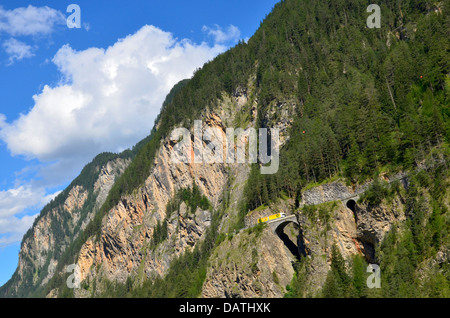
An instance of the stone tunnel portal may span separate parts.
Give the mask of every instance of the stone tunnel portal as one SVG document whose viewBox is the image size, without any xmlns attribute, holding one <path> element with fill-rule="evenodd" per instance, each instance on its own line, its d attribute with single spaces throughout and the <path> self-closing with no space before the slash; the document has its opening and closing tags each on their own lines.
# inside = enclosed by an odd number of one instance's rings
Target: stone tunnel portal
<svg viewBox="0 0 450 318">
<path fill-rule="evenodd" d="M 354 213 L 356 212 L 356 201 L 352 199 L 351 199 L 346 202 L 346 206 Z"/>
<path fill-rule="evenodd" d="M 306 255 L 303 241 L 303 236 L 298 223 L 291 220 L 285 220 L 285 221 L 278 223 L 274 231 L 276 235 L 280 238 L 291 253 L 299 261 L 301 257 Z M 291 233 L 286 233 L 285 230 L 286 226 Z M 296 235 L 292 235 L 293 232 Z"/>
</svg>

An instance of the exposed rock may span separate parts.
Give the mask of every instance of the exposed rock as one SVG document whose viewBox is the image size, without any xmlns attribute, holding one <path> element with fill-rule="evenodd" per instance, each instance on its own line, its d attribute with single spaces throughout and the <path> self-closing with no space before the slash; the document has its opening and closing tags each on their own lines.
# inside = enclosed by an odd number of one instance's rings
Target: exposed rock
<svg viewBox="0 0 450 318">
<path fill-rule="evenodd" d="M 140 277 L 151 277 L 156 274 L 162 275 L 166 273 L 173 258 L 192 248 L 201 241 L 211 219 L 210 212 L 197 210 L 194 215 L 187 213 L 182 205 L 179 211 L 168 219 L 168 238 L 157 246 L 153 246 L 151 240 L 156 224 L 166 219 L 166 205 L 178 190 L 189 187 L 195 182 L 202 194 L 206 196 L 215 208 L 221 203 L 225 187 L 230 187 L 230 205 L 220 227 L 220 231 L 227 231 L 239 209 L 238 205 L 249 170 L 249 164 L 227 163 L 224 157 L 224 163 L 196 163 L 192 160 L 193 148 L 190 153 L 183 149 L 177 153 L 174 149 L 178 142 L 169 139 L 163 140 L 155 158 L 154 164 L 143 186 L 135 190 L 133 194 L 122 197 L 118 205 L 113 208 L 103 220 L 100 238 L 92 247 L 90 243 L 83 247 L 83 255 L 80 259 L 84 265 L 84 272 L 90 267 L 89 274 L 82 276 L 91 279 L 100 279 L 103 275 L 109 280 L 124 282 L 129 276 Z M 235 124 L 236 116 L 240 111 L 257 103 L 253 97 L 253 87 L 240 88 L 231 96 L 224 96 L 217 110 L 207 110 L 197 119 L 202 120 L 203 128 L 216 128 L 225 140 L 227 126 Z M 286 127 L 289 123 L 289 112 L 287 111 L 274 123 Z M 195 134 L 192 126 L 191 133 L 194 137 L 190 144 L 206 143 Z M 188 162 L 174 162 L 173 155 L 182 158 L 182 154 L 192 159 Z M 245 127 L 250 128 L 256 117 L 251 115 Z M 287 110 L 295 106 L 286 104 Z M 97 273 L 93 268 L 100 268 Z"/>
<path fill-rule="evenodd" d="M 91 259 L 86 263 L 101 267 L 100 276 L 104 275 L 110 280 L 124 281 L 129 275 L 137 275 L 141 272 L 148 276 L 156 274 L 163 275 L 167 270 L 172 259 L 189 248 L 193 248 L 209 225 L 210 217 L 206 211 L 196 211 L 195 217 L 186 214 L 182 207 L 177 217 L 177 222 L 173 219 L 169 220 L 168 233 L 169 240 L 156 248 L 150 244 L 156 223 L 164 220 L 166 216 L 166 206 L 168 202 L 178 190 L 192 186 L 194 181 L 202 193 L 209 199 L 213 206 L 218 206 L 222 191 L 227 180 L 227 170 L 223 164 L 185 163 L 175 163 L 171 157 L 174 143 L 168 139 L 163 142 L 155 159 L 155 164 L 143 186 L 131 195 L 124 196 L 116 206 L 108 213 L 103 222 L 100 239 L 92 250 Z M 213 113 L 206 117 L 205 123 L 210 127 L 224 129 L 220 117 Z M 91 273 L 94 277 L 97 273 Z"/>
<path fill-rule="evenodd" d="M 96 206 L 100 207 L 106 199 L 109 192 L 117 178 L 122 174 L 131 161 L 130 159 L 125 160 L 121 159 L 117 159 L 107 163 L 105 166 L 100 168 L 100 172 L 97 180 L 94 185 L 94 190 L 97 194 L 96 202 Z"/>
<path fill-rule="evenodd" d="M 327 183 L 305 190 L 302 194 L 301 206 L 308 205 L 315 205 L 327 202 L 344 199 L 364 192 L 368 185 L 359 186 L 354 189 L 345 185 L 342 181 L 333 181 L 335 182 Z"/>
<path fill-rule="evenodd" d="M 77 236 L 80 230 L 84 229 L 89 221 L 106 198 L 104 193 L 108 193 L 113 184 L 116 177 L 122 173 L 131 160 L 118 159 L 109 162 L 103 167 L 98 167 L 99 171 L 98 179 L 94 191 L 95 194 L 104 194 L 96 198 L 97 206 L 92 210 L 87 212 L 82 220 L 81 212 L 85 204 L 88 197 L 88 190 L 79 185 L 72 187 L 69 191 L 67 197 L 63 203 L 37 218 L 30 234 L 23 240 L 21 250 L 19 254 L 19 262 L 16 274 L 19 282 L 12 288 L 16 291 L 20 290 L 22 282 L 27 281 L 27 277 L 32 276 L 33 284 L 40 284 L 41 286 L 47 283 L 54 275 L 58 261 L 55 256 L 64 252 L 71 239 Z M 63 234 L 52 232 L 53 222 L 58 223 L 59 226 L 65 222 L 66 227 Z M 54 296 L 55 290 L 49 296 Z M 105 178 L 105 173 L 110 176 Z"/>
<path fill-rule="evenodd" d="M 334 209 L 334 223 L 335 227 L 333 233 L 332 233 L 334 240 L 339 246 L 341 254 L 346 258 L 352 255 L 359 254 L 363 254 L 363 249 L 360 242 L 358 242 L 357 227 L 356 221 L 353 212 L 343 204 L 339 202 L 335 211 Z"/>
<path fill-rule="evenodd" d="M 71 214 L 73 213 L 75 209 L 80 209 L 84 204 L 87 198 L 88 194 L 86 190 L 81 186 L 77 185 L 70 190 L 68 197 L 64 203 L 64 209 Z"/>
<path fill-rule="evenodd" d="M 357 236 L 363 245 L 366 251 L 365 255 L 370 262 L 375 262 L 375 248 L 377 244 L 381 242 L 387 233 L 392 227 L 392 226 L 401 222 L 405 221 L 404 207 L 399 198 L 395 198 L 390 205 L 383 203 L 379 205 L 375 206 L 366 205 L 366 204 L 356 206 L 357 232 Z"/>
<path fill-rule="evenodd" d="M 321 289 L 324 283 L 331 264 L 331 248 L 335 244 L 342 255 L 348 259 L 349 256 L 357 254 L 363 254 L 364 251 L 357 237 L 356 222 L 352 211 L 345 206 L 341 201 L 336 201 L 317 205 L 315 211 L 310 211 L 306 216 L 301 209 L 299 210 L 298 221 L 300 225 L 298 246 L 306 254 L 307 264 L 305 275 L 305 297 L 309 297 L 316 296 Z"/>
<path fill-rule="evenodd" d="M 231 241 L 227 239 L 218 246 L 210 259 L 210 265 L 203 288 L 202 297 L 213 298 L 235 298 L 258 297 L 268 298 L 271 297 L 282 297 L 285 292 L 285 286 L 291 281 L 294 271 L 291 263 L 293 260 L 292 256 L 277 236 L 271 232 L 270 228 L 265 228 L 263 232 L 259 235 L 242 231 L 238 234 L 234 235 Z"/>
</svg>

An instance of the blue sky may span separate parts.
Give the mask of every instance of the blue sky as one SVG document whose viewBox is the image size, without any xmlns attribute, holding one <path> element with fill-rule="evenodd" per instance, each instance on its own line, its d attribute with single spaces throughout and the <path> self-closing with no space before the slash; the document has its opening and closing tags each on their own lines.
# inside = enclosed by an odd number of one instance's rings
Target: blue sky
<svg viewBox="0 0 450 318">
<path fill-rule="evenodd" d="M 165 96 L 177 81 L 191 76 L 194 70 L 241 40 L 246 40 L 255 32 L 260 23 L 278 0 L 159 0 L 137 1 L 98 0 L 42 1 L 2 0 L 0 4 L 0 165 L 0 287 L 10 278 L 17 265 L 21 239 L 42 207 L 65 187 L 96 154 L 105 151 L 117 152 L 130 147 L 148 134 Z M 81 15 L 80 28 L 68 28 L 66 22 L 68 15 L 67 8 L 71 3 L 79 5 Z"/>
</svg>

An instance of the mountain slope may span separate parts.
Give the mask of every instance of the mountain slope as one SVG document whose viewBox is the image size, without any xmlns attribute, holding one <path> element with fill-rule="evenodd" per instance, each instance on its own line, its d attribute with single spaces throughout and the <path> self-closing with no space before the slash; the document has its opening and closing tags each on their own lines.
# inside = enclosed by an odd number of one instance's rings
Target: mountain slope
<svg viewBox="0 0 450 318">
<path fill-rule="evenodd" d="M 151 139 L 151 134 L 138 143 L 130 150 L 126 150 L 119 154 L 107 153 L 100 154 L 84 167 L 77 178 L 53 200 L 43 208 L 30 230 L 24 235 L 19 256 L 19 265 L 12 277 L 4 286 L 0 287 L 0 297 L 23 297 L 40 294 L 36 291 L 49 282 L 55 273 L 61 273 L 66 263 L 73 262 L 74 254 L 72 250 L 77 248 L 77 242 L 83 243 L 89 230 L 88 226 L 95 217 L 108 197 L 108 193 L 135 156 Z M 162 107 L 171 101 L 175 93 L 188 82 L 184 80 L 177 84 L 167 96 Z"/>
<path fill-rule="evenodd" d="M 404 291 L 412 286 L 425 286 L 417 296 L 446 295 L 448 288 L 449 209 L 448 173 L 450 122 L 449 117 L 450 69 L 448 32 L 450 28 L 448 3 L 423 1 L 380 1 L 383 25 L 379 30 L 366 28 L 368 1 L 317 1 L 285 0 L 277 4 L 248 43 L 241 43 L 207 64 L 173 92 L 163 107 L 151 135 L 111 189 L 104 203 L 78 240 L 69 245 L 70 256 L 59 260 L 60 270 L 74 262 L 80 269 L 82 288 L 71 290 L 66 283 L 67 273 L 59 271 L 34 295 L 67 297 L 126 296 L 178 297 L 299 296 L 414 296 Z M 169 138 L 174 127 L 185 127 L 193 133 L 195 120 L 202 120 L 204 128 L 217 128 L 224 137 L 226 128 L 278 128 L 280 132 L 280 170 L 273 175 L 261 175 L 260 164 L 198 163 L 174 163 L 170 158 L 178 141 Z M 382 283 L 395 287 L 391 293 L 368 291 L 361 284 L 366 262 L 377 262 L 386 274 Z M 257 219 L 280 211 L 297 216 L 297 223 L 273 233 L 269 227 L 252 227 Z M 343 204 L 344 194 L 355 194 L 358 188 L 366 189 L 354 205 Z M 379 183 L 384 179 L 390 180 L 398 174 L 406 176 L 404 185 Z M 399 275 L 408 270 L 413 273 L 405 286 L 398 282 Z M 329 199 L 311 205 L 309 198 L 318 196 Z M 412 262 L 404 262 L 405 255 L 415 255 Z M 429 280 L 437 272 L 436 281 Z M 32 295 L 24 289 L 22 295 Z M 235 252 L 242 251 L 244 259 Z"/>
<path fill-rule="evenodd" d="M 44 207 L 40 214 L 35 220 L 31 229 L 24 235 L 19 256 L 19 265 L 13 276 L 0 290 L 0 295 L 7 296 L 21 297 L 30 295 L 40 286 L 45 285 L 54 273 L 61 270 L 58 265 L 66 250 L 73 240 L 80 235 L 105 200 L 108 193 L 115 181 L 125 169 L 131 160 L 129 152 L 125 152 L 120 155 L 105 153 L 99 155 L 90 163 L 84 167 L 80 174 L 67 188 L 48 204 Z"/>
</svg>

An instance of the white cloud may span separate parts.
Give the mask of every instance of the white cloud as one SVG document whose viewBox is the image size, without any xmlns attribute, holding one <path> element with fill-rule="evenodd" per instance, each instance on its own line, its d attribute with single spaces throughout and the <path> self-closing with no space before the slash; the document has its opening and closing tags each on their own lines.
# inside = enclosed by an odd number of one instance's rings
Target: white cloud
<svg viewBox="0 0 450 318">
<path fill-rule="evenodd" d="M 34 36 L 32 37 L 47 35 L 53 32 L 58 25 L 62 25 L 66 23 L 64 14 L 59 11 L 46 6 L 42 7 L 35 7 L 31 5 L 27 7 L 21 7 L 10 10 L 6 10 L 0 5 L 0 36 L 4 33 L 14 37 L 3 42 L 2 46 L 9 57 L 9 65 L 10 65 L 17 61 L 34 56 L 31 46 L 23 42 L 16 39 L 16 37 L 22 36 Z"/>
<path fill-rule="evenodd" d="M 22 240 L 23 236 L 26 232 L 32 225 L 34 221 L 38 214 L 30 216 L 26 215 L 21 218 L 13 217 L 4 218 L 0 219 L 0 248 L 18 242 Z"/>
<path fill-rule="evenodd" d="M 37 214 L 29 216 L 27 215 L 21 218 L 13 217 L 8 218 L 0 219 L 0 234 L 11 233 L 11 232 L 16 233 L 23 233 L 27 231 L 31 226 L 32 225 L 34 220 L 38 214 Z"/>
<path fill-rule="evenodd" d="M 214 42 L 217 43 L 223 44 L 227 43 L 233 43 L 237 42 L 240 38 L 241 33 L 240 32 L 239 28 L 233 25 L 229 25 L 225 30 L 221 27 L 218 25 L 214 25 L 215 29 L 205 26 L 202 27 L 202 31 L 206 33 L 210 36 L 214 38 Z"/>
<path fill-rule="evenodd" d="M 82 24 L 84 29 L 87 31 L 89 31 L 91 27 L 89 23 L 84 23 Z"/>
<path fill-rule="evenodd" d="M 28 45 L 23 42 L 19 41 L 14 38 L 10 38 L 10 39 L 3 42 L 3 46 L 5 50 L 5 51 L 9 56 L 9 63 L 11 64 L 17 61 L 34 56 L 32 52 L 32 47 Z"/>
<path fill-rule="evenodd" d="M 191 76 L 194 70 L 224 50 L 225 46 L 217 45 L 210 47 L 204 43 L 197 45 L 187 40 L 176 41 L 171 34 L 152 26 L 145 26 L 136 33 L 120 40 L 107 49 L 91 48 L 81 51 L 75 51 L 68 45 L 63 46 L 56 54 L 53 61 L 61 72 L 62 78 L 60 85 L 55 87 L 45 86 L 40 94 L 33 96 L 34 106 L 28 114 L 23 114 L 11 124 L 3 123 L 0 133 L 0 138 L 5 141 L 12 154 L 35 158 L 45 162 L 78 156 L 92 156 L 102 151 L 113 151 L 129 147 L 148 134 L 165 96 L 173 85 L 180 80 Z"/>
<path fill-rule="evenodd" d="M 5 115 L 0 113 L 0 129 L 6 125 L 6 117 Z"/>
<path fill-rule="evenodd" d="M 62 81 L 56 86 L 45 85 L 42 91 L 33 97 L 34 105 L 28 113 L 22 114 L 14 122 L 8 122 L 5 116 L 0 113 L 0 140 L 4 141 L 12 154 L 24 156 L 28 159 L 37 159 L 40 163 L 29 170 L 24 170 L 25 174 L 36 170 L 33 181 L 27 174 L 28 181 L 20 180 L 21 185 L 6 191 L 0 191 L 0 220 L 4 230 L 11 226 L 9 233 L 12 237 L 14 233 L 13 228 L 20 229 L 21 224 L 28 224 L 29 219 L 14 219 L 25 210 L 42 205 L 44 201 L 48 202 L 47 189 L 64 184 L 74 178 L 83 166 L 97 154 L 104 151 L 117 151 L 130 147 L 149 134 L 166 95 L 175 84 L 182 79 L 192 77 L 193 71 L 227 49 L 225 45 L 196 44 L 186 39 L 178 40 L 169 33 L 152 26 L 144 26 L 135 33 L 117 41 L 114 45 L 107 48 L 90 48 L 79 52 L 66 45 L 60 48 L 52 60 L 60 72 Z M 6 234 L 0 237 L 0 241 L 5 240 Z"/>
<path fill-rule="evenodd" d="M 6 10 L 0 6 L 0 32 L 4 32 L 13 36 L 32 35 L 43 35 L 51 33 L 57 25 L 61 25 L 66 23 L 66 18 L 61 12 L 46 6 L 42 7 L 35 7 L 30 5 L 27 7 L 22 7 L 11 10 Z"/>
<path fill-rule="evenodd" d="M 4 191 L 0 191 L 0 221 L 5 218 L 10 217 L 23 211 L 27 209 L 39 206 L 40 207 L 49 201 L 49 197 L 45 195 L 45 190 L 42 188 L 34 188 L 30 186 L 26 186 L 22 185 L 22 186 Z M 2 233 L 0 230 L 0 234 Z"/>
<path fill-rule="evenodd" d="M 31 183 L 26 185 L 22 185 L 18 187 L 4 191 L 0 191 L 0 247 L 20 241 L 25 233 L 32 225 L 34 220 L 38 213 L 34 213 L 34 215 L 27 215 L 25 211 L 30 210 L 36 211 L 40 209 L 60 193 L 60 191 L 49 195 L 45 194 L 45 188 L 33 186 Z"/>
</svg>

